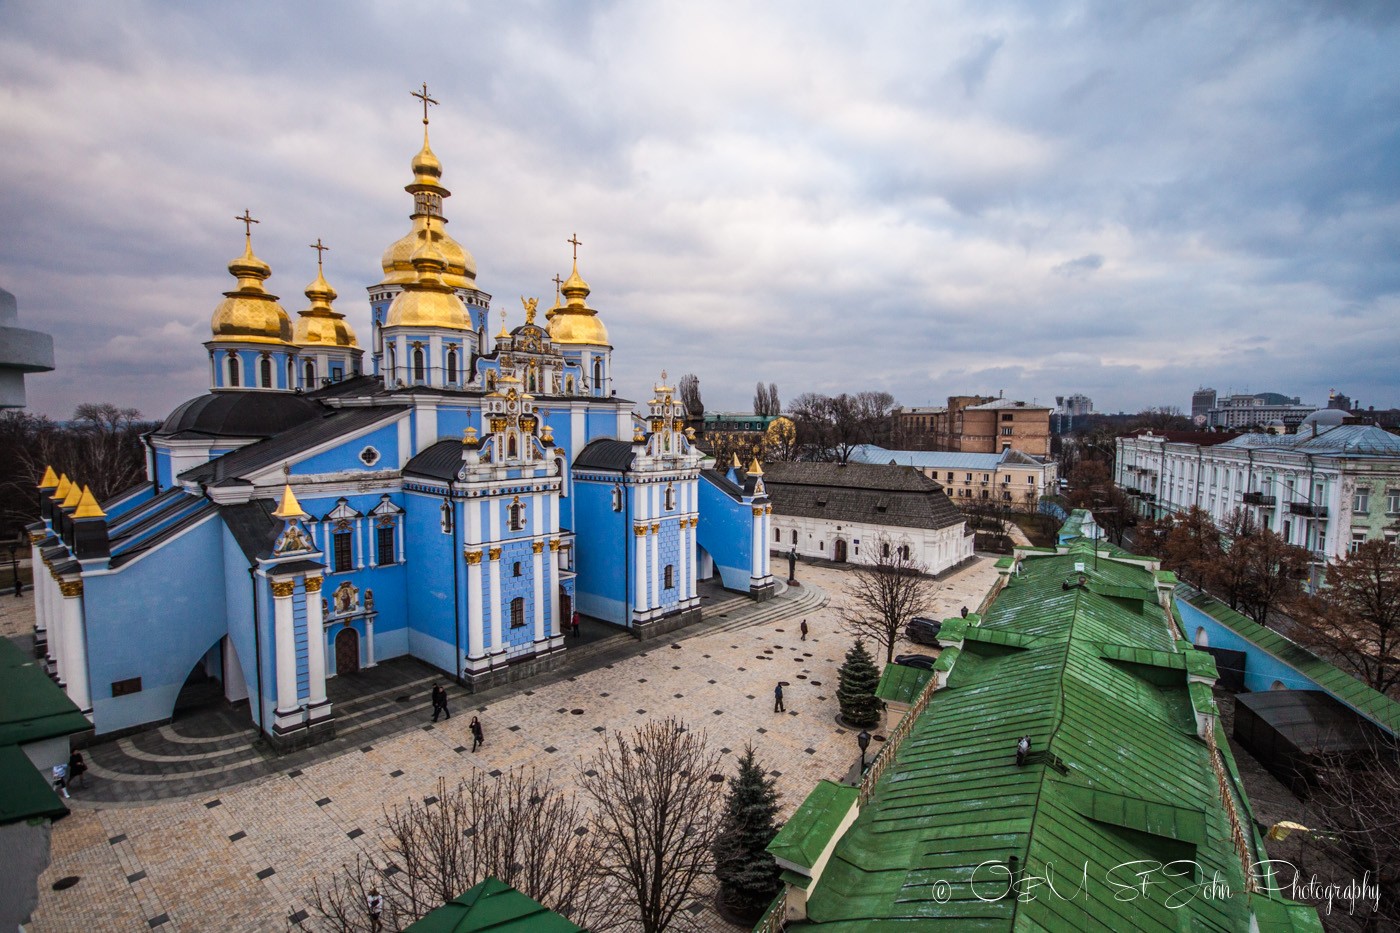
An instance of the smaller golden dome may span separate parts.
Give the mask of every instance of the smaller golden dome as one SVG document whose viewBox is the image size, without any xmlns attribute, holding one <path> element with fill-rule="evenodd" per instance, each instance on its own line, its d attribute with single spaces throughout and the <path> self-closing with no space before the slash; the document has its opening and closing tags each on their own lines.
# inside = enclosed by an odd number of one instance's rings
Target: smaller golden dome
<svg viewBox="0 0 1400 933">
<path fill-rule="evenodd" d="M 257 343 L 286 343 L 291 341 L 291 322 L 286 312 L 277 302 L 277 297 L 266 292 L 261 283 L 270 276 L 270 267 L 252 253 L 250 237 L 245 237 L 245 253 L 228 264 L 229 272 L 237 278 L 238 286 L 235 290 L 224 293 L 225 299 L 216 308 L 211 320 L 212 339 Z"/>
<path fill-rule="evenodd" d="M 442 277 L 446 267 L 446 259 L 436 244 L 430 225 L 425 228 L 425 235 L 413 253 L 410 261 L 416 274 L 414 281 L 403 283 L 403 290 L 395 297 L 388 310 L 384 326 L 436 327 L 463 330 L 470 329 L 469 319 L 465 306 Z"/>
<path fill-rule="evenodd" d="M 332 303 L 338 295 L 324 277 L 322 265 L 318 260 L 318 276 L 304 291 L 312 306 L 300 312 L 293 331 L 293 342 L 300 346 L 325 346 L 345 348 L 359 348 L 353 331 L 346 322 L 343 315 L 333 309 Z"/>
<path fill-rule="evenodd" d="M 428 176 L 432 179 L 440 179 L 442 172 L 442 165 L 430 147 L 427 129 L 425 125 L 424 141 L 421 149 L 412 160 L 411 167 L 415 176 Z"/>
<path fill-rule="evenodd" d="M 556 345 L 560 344 L 609 346 L 608 332 L 594 309 L 587 307 L 585 300 L 590 293 L 589 287 L 579 274 L 575 260 L 571 275 L 563 284 L 560 289 L 567 301 L 563 307 L 549 312 L 549 336 Z"/>
</svg>

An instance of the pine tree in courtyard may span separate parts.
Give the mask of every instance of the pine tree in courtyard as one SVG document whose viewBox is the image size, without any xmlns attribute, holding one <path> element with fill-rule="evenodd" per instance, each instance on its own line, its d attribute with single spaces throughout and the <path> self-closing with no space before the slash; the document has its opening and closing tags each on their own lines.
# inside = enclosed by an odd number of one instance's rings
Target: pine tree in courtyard
<svg viewBox="0 0 1400 933">
<path fill-rule="evenodd" d="M 778 805 L 774 779 L 767 777 L 755 758 L 754 750 L 751 744 L 739 760 L 738 774 L 729 779 L 729 788 L 720 836 L 714 850 L 721 897 L 726 907 L 740 916 L 756 918 L 768 905 L 778 890 L 780 869 L 765 848 L 777 833 Z"/>
<path fill-rule="evenodd" d="M 875 694 L 880 675 L 863 641 L 858 639 L 848 652 L 839 672 L 839 683 L 837 694 L 842 717 L 850 726 L 869 727 L 878 723 L 881 705 Z"/>
</svg>

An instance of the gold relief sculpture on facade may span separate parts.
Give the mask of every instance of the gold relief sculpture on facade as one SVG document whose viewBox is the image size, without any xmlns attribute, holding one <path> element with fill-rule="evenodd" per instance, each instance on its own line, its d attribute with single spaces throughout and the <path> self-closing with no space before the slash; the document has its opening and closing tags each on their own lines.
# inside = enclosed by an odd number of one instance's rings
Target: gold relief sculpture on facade
<svg viewBox="0 0 1400 933">
<path fill-rule="evenodd" d="M 322 588 L 324 578 L 320 576 L 307 576 L 304 583 L 304 587 L 307 593 L 319 592 Z"/>
<path fill-rule="evenodd" d="M 502 554 L 502 547 L 493 547 L 489 549 L 489 558 L 491 561 L 495 561 L 499 560 Z"/>
<path fill-rule="evenodd" d="M 558 552 L 561 548 L 561 541 L 558 539 L 554 539 L 549 542 L 549 548 L 551 552 Z"/>
<path fill-rule="evenodd" d="M 651 534 L 658 534 L 660 530 L 660 523 L 655 522 L 651 524 Z"/>
<path fill-rule="evenodd" d="M 274 549 L 274 553 L 281 554 L 293 552 L 313 550 L 306 536 L 297 525 L 293 524 L 286 531 Z"/>
<path fill-rule="evenodd" d="M 464 556 L 468 565 L 476 566 L 480 564 L 483 556 L 481 550 L 465 550 Z"/>
<path fill-rule="evenodd" d="M 83 595 L 83 583 L 80 579 L 75 581 L 59 581 L 59 587 L 62 595 L 68 598 L 77 597 Z"/>
<path fill-rule="evenodd" d="M 641 537 L 646 535 L 648 530 L 646 525 L 638 525 L 634 527 L 634 531 L 636 536 Z"/>
<path fill-rule="evenodd" d="M 544 551 L 545 542 L 543 541 L 537 540 L 532 543 L 532 552 L 535 554 L 540 554 Z"/>
<path fill-rule="evenodd" d="M 272 594 L 277 598 L 287 598 L 293 596 L 295 589 L 295 580 L 274 580 L 271 584 Z"/>
<path fill-rule="evenodd" d="M 752 507 L 752 512 L 753 516 L 758 517 L 762 516 L 764 513 L 764 509 L 761 505 Z"/>
</svg>

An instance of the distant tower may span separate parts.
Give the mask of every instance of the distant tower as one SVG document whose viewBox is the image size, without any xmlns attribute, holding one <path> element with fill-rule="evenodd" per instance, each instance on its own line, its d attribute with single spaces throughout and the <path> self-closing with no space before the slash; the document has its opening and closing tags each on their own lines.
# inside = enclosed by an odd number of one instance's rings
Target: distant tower
<svg viewBox="0 0 1400 933">
<path fill-rule="evenodd" d="M 578 247 L 581 243 L 575 234 L 569 241 L 574 247 L 573 271 L 560 288 L 566 304 L 547 313 L 549 335 L 556 348 L 561 351 L 566 361 L 580 367 L 586 387 L 584 394 L 605 399 L 611 395 L 611 348 L 607 331 L 595 310 L 587 306 L 585 301 L 591 290 L 579 274 L 577 264 Z"/>
<path fill-rule="evenodd" d="M 50 334 L 18 327 L 18 314 L 15 296 L 0 288 L 0 344 L 6 348 L 0 356 L 0 407 L 22 407 L 26 404 L 24 380 L 24 373 L 48 372 L 54 370 L 53 340 Z"/>
<path fill-rule="evenodd" d="M 304 391 L 311 391 L 326 382 L 339 382 L 360 373 L 362 353 L 354 333 L 341 314 L 331 306 L 338 295 L 324 277 L 322 257 L 327 249 L 319 239 L 311 248 L 318 250 L 318 276 L 304 291 L 312 306 L 300 312 L 293 330 L 293 341 L 299 349 L 299 384 Z"/>
<path fill-rule="evenodd" d="M 211 384 L 213 389 L 250 389 L 274 391 L 290 391 L 297 386 L 294 368 L 296 348 L 292 342 L 292 325 L 288 315 L 262 284 L 271 274 L 270 266 L 254 255 L 251 246 L 251 225 L 259 222 L 246 211 L 237 219 L 245 224 L 245 253 L 228 264 L 229 272 L 237 279 L 238 287 L 228 293 L 215 310 L 211 321 L 212 339 L 205 343 L 211 362 Z"/>
<path fill-rule="evenodd" d="M 1193 420 L 1198 416 L 1208 416 L 1209 411 L 1217 406 L 1217 394 L 1215 388 L 1198 388 L 1192 395 L 1191 408 L 1191 416 Z"/>
</svg>

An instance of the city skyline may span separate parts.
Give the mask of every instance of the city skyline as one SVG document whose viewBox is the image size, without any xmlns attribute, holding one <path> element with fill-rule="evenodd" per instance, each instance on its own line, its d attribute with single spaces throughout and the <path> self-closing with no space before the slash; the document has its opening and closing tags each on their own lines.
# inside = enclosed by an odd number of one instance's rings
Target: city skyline
<svg viewBox="0 0 1400 933">
<path fill-rule="evenodd" d="M 379 256 L 406 226 L 408 162 L 419 145 L 420 111 L 408 93 L 425 81 L 434 95 L 433 146 L 443 163 L 450 231 L 477 259 L 481 287 L 519 324 L 518 294 L 549 301 L 553 275 L 568 272 L 571 233 L 582 239 L 579 264 L 620 355 L 618 394 L 638 401 L 661 369 L 698 374 L 707 408 L 742 410 L 760 378 L 784 393 L 887 390 L 905 405 L 939 404 L 946 394 L 998 394 L 1052 405 L 1055 395 L 1088 394 L 1101 412 L 1187 404 L 1196 386 L 1252 386 L 1324 404 L 1330 387 L 1379 408 L 1396 404 L 1397 226 L 1396 15 L 1360 4 L 1346 14 L 1261 5 L 1133 8 L 950 5 L 929 11 L 619 5 L 597 10 L 558 5 L 433 10 L 431 31 L 407 14 L 376 6 L 239 8 L 76 5 L 62 20 L 36 4 L 0 10 L 6 149 L 0 156 L 6 226 L 0 234 L 0 285 L 16 294 L 25 325 L 54 334 L 58 370 L 29 379 L 30 410 L 65 419 L 79 401 L 110 401 L 158 418 L 209 383 L 202 345 L 243 233 L 233 215 L 253 210 L 255 250 L 274 270 L 268 286 L 292 315 L 305 306 L 318 237 L 330 246 L 325 272 L 363 346 L 369 338 L 367 286 L 379 280 Z"/>
</svg>

